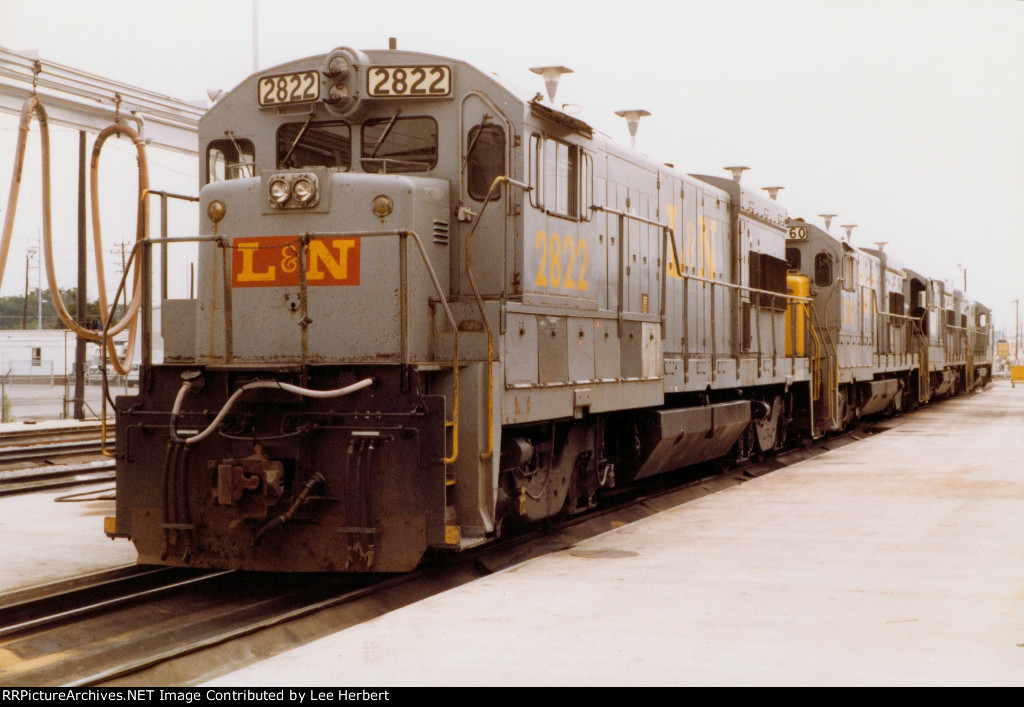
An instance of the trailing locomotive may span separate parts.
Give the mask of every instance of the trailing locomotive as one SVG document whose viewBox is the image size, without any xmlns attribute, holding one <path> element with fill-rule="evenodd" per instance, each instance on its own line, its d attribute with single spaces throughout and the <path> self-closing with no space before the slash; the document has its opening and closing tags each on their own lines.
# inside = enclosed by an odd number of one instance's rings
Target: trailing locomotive
<svg viewBox="0 0 1024 707">
<path fill-rule="evenodd" d="M 771 452 L 793 434 L 820 435 L 861 414 L 976 385 L 984 379 L 985 310 L 952 292 L 952 309 L 970 319 L 929 324 L 947 292 L 906 270 L 911 311 L 899 313 L 905 336 L 884 335 L 904 352 L 881 350 L 879 316 L 849 345 L 828 295 L 846 274 L 826 284 L 805 268 L 826 252 L 833 269 L 848 245 L 797 245 L 785 208 L 732 179 L 685 174 L 606 140 L 583 121 L 534 100 L 523 101 L 487 75 L 460 61 L 420 53 L 341 49 L 255 74 L 217 102 L 200 122 L 201 202 L 197 298 L 161 302 L 164 362 L 143 361 L 138 395 L 117 399 L 117 507 L 106 533 L 134 540 L 142 563 L 284 571 L 406 571 L 428 551 L 464 549 L 500 535 L 502 525 L 586 510 L 602 490 L 706 460 Z M 882 256 L 864 253 L 868 278 L 883 303 Z M 943 358 L 965 332 L 971 344 Z"/>
<path fill-rule="evenodd" d="M 880 249 L 860 249 L 803 220 L 790 220 L 788 229 L 787 252 L 790 287 L 794 292 L 813 293 L 814 337 L 819 340 L 813 436 L 843 429 L 855 419 L 883 411 L 900 412 L 928 400 L 981 387 L 991 381 L 993 353 L 991 311 L 984 306 L 966 299 L 961 291 L 903 267 Z"/>
</svg>

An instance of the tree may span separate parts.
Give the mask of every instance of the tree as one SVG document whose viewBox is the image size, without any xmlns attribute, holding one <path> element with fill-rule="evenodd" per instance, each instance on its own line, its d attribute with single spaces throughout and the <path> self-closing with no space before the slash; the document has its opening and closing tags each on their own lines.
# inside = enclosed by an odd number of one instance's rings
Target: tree
<svg viewBox="0 0 1024 707">
<path fill-rule="evenodd" d="M 37 289 L 29 293 L 27 300 L 22 295 L 0 297 L 0 329 L 6 330 L 19 329 L 39 329 L 39 299 L 40 291 Z M 42 290 L 42 329 L 67 329 L 57 313 L 49 290 Z M 72 318 L 77 319 L 77 288 L 60 289 L 61 299 Z M 101 313 L 98 298 L 87 303 L 86 316 L 95 323 L 95 328 L 99 328 L 104 317 Z M 115 321 L 120 318 L 125 308 L 120 303 L 115 310 Z"/>
</svg>

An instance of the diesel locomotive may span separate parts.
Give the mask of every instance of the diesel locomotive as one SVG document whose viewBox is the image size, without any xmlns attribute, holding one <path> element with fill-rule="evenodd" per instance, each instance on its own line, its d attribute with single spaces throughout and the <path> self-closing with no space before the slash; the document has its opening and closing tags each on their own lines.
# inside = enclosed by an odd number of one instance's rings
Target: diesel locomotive
<svg viewBox="0 0 1024 707">
<path fill-rule="evenodd" d="M 257 73 L 217 101 L 200 121 L 200 222 L 198 239 L 163 239 L 172 248 L 185 241 L 200 251 L 196 298 L 159 301 L 163 360 L 153 363 L 146 325 L 138 395 L 117 398 L 117 502 L 105 532 L 134 541 L 141 563 L 283 571 L 399 572 L 413 569 L 428 551 L 457 551 L 494 539 L 507 526 L 589 509 L 602 491 L 702 461 L 769 453 L 796 436 L 818 437 L 873 412 L 891 411 L 983 384 L 991 373 L 991 325 L 988 311 L 945 286 L 789 217 L 782 204 L 729 177 L 692 176 L 612 142 L 579 118 L 515 94 L 485 73 L 454 59 L 399 50 L 362 51 L 343 47 Z"/>
</svg>

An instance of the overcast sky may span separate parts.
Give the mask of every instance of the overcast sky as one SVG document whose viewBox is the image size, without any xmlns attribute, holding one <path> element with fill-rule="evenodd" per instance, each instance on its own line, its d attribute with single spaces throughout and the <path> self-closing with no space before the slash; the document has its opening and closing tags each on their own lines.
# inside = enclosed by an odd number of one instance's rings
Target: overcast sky
<svg viewBox="0 0 1024 707">
<path fill-rule="evenodd" d="M 563 78 L 555 101 L 581 107 L 580 116 L 615 139 L 628 143 L 628 131 L 614 110 L 643 107 L 653 114 L 641 122 L 636 147 L 654 158 L 689 172 L 719 174 L 725 165 L 750 165 L 743 182 L 755 187 L 785 185 L 779 199 L 793 215 L 821 224 L 818 213 L 838 213 L 835 224 L 855 223 L 854 244 L 888 241 L 887 250 L 910 268 L 963 285 L 962 265 L 967 270 L 968 294 L 996 309 L 996 324 L 1013 336 L 1014 298 L 1024 298 L 1024 229 L 1020 224 L 1024 168 L 1024 1 L 1011 0 L 632 0 L 488 2 L 394 0 L 369 3 L 309 0 L 298 3 L 258 1 L 259 68 L 344 45 L 367 49 L 386 47 L 390 36 L 402 47 L 461 59 L 494 73 L 529 97 L 544 87 L 530 66 L 561 63 L 576 72 Z M 38 50 L 39 57 L 186 100 L 204 100 L 207 87 L 230 88 L 253 71 L 252 0 L 114 3 L 108 0 L 0 0 L 0 46 L 13 50 Z M 24 288 L 25 243 L 38 231 L 38 184 L 27 175 L 3 295 L 18 293 Z M 172 154 L 152 154 L 154 188 L 196 192 L 195 162 Z M 7 199 L 17 120 L 0 115 L 0 199 Z M 75 174 L 78 144 L 68 130 L 54 156 L 54 170 Z M 128 239 L 111 212 L 110 242 Z M 119 146 L 126 170 L 135 168 L 126 142 Z M 176 225 L 195 230 L 192 214 L 184 214 Z M 28 158 L 39 160 L 34 135 Z M 122 166 L 112 151 L 109 170 Z"/>
</svg>

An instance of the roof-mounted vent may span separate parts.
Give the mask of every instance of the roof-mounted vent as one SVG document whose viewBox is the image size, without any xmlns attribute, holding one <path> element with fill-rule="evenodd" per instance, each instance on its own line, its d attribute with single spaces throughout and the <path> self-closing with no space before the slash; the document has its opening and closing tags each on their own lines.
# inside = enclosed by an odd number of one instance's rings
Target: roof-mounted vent
<svg viewBox="0 0 1024 707">
<path fill-rule="evenodd" d="M 573 70 L 563 66 L 545 66 L 543 67 L 535 67 L 530 69 L 531 72 L 541 75 L 544 81 L 549 98 L 553 104 L 561 74 L 573 73 Z"/>
<path fill-rule="evenodd" d="M 733 180 L 738 183 L 741 181 L 742 176 L 743 172 L 751 168 L 744 166 L 734 166 L 732 167 L 724 167 L 727 171 L 731 172 Z"/>
<path fill-rule="evenodd" d="M 763 187 L 762 189 L 768 192 L 771 199 L 776 201 L 779 192 L 785 188 L 777 185 L 772 187 Z"/>
<path fill-rule="evenodd" d="M 818 214 L 824 220 L 826 231 L 829 231 L 830 228 L 831 220 L 836 217 L 836 214 Z"/>
<path fill-rule="evenodd" d="M 852 237 L 852 230 L 858 225 L 854 224 L 847 225 L 842 225 L 841 227 L 846 230 L 846 242 L 850 244 Z"/>
<path fill-rule="evenodd" d="M 632 109 L 628 110 L 615 111 L 615 114 L 626 119 L 631 138 L 631 148 L 635 148 L 635 138 L 640 118 L 651 115 L 651 113 L 642 109 Z"/>
</svg>

